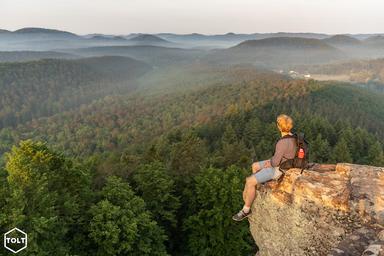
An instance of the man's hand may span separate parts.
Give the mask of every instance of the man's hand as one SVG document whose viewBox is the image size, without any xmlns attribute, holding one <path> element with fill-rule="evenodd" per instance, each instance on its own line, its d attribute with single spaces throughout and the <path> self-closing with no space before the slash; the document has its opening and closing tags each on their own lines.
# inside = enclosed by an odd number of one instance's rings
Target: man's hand
<svg viewBox="0 0 384 256">
<path fill-rule="evenodd" d="M 266 160 L 264 164 L 264 167 L 262 168 L 267 168 L 272 167 L 271 162 L 270 160 Z"/>
<path fill-rule="evenodd" d="M 263 168 L 259 165 L 259 162 L 254 162 L 252 165 L 252 173 L 256 173 L 257 172 L 261 169 Z"/>
<path fill-rule="evenodd" d="M 272 167 L 271 162 L 270 160 L 267 160 L 265 161 L 263 166 L 259 166 L 261 165 L 259 163 L 261 162 L 254 162 L 252 165 L 252 173 L 255 173 L 259 171 L 264 168 L 267 168 Z"/>
</svg>

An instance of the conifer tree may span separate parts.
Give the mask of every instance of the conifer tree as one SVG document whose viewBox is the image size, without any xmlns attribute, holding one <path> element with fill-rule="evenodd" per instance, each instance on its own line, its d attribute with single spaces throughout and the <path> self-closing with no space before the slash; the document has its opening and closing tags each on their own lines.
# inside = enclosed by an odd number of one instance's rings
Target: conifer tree
<svg viewBox="0 0 384 256">
<path fill-rule="evenodd" d="M 248 255 L 251 250 L 251 240 L 247 223 L 234 223 L 231 217 L 242 205 L 241 197 L 245 175 L 243 170 L 236 167 L 231 167 L 225 170 L 210 168 L 203 170 L 195 179 L 195 189 L 194 194 L 197 208 L 194 213 L 186 219 L 185 224 L 186 234 L 188 234 L 188 247 L 191 255 Z"/>
<path fill-rule="evenodd" d="M 152 218 L 152 214 L 146 209 L 143 199 L 135 195 L 130 186 L 125 182 L 119 178 L 113 176 L 109 177 L 105 186 L 102 190 L 100 201 L 91 207 L 90 212 L 89 237 L 93 243 L 92 250 L 94 251 L 93 255 L 138 255 L 167 255 L 164 244 L 166 237 L 163 231 Z"/>
<path fill-rule="evenodd" d="M 353 160 L 352 159 L 347 143 L 342 137 L 337 143 L 334 148 L 332 157 L 333 161 L 338 162 L 345 162 L 352 163 Z"/>
</svg>

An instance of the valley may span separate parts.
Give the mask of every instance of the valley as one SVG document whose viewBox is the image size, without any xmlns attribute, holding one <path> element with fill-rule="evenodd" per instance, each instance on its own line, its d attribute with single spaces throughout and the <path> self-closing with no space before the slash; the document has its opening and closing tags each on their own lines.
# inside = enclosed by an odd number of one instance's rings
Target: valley
<svg viewBox="0 0 384 256">
<path fill-rule="evenodd" d="M 294 119 L 295 131 L 304 133 L 310 145 L 309 162 L 332 164 L 345 162 L 364 165 L 384 166 L 384 64 L 384 35 L 374 34 L 329 35 L 320 33 L 264 33 L 242 34 L 229 33 L 217 35 L 160 33 L 116 35 L 102 34 L 80 35 L 66 31 L 37 28 L 25 28 L 13 31 L 0 30 L 0 210 L 0 226 L 5 229 L 18 225 L 28 230 L 33 238 L 28 252 L 35 255 L 254 255 L 256 250 L 246 223 L 234 223 L 230 218 L 241 206 L 241 192 L 253 158 L 270 159 L 279 136 L 275 118 L 283 112 Z"/>
</svg>

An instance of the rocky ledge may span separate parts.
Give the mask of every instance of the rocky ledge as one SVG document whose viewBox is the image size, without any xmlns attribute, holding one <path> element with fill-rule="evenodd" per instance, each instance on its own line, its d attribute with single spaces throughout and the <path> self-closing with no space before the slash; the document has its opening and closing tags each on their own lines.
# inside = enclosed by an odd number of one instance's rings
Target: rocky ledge
<svg viewBox="0 0 384 256">
<path fill-rule="evenodd" d="M 257 196 L 252 207 L 252 214 L 249 218 L 251 232 L 259 249 L 258 255 L 264 256 L 289 255 L 332 255 L 384 255 L 384 168 L 340 163 L 336 165 L 317 165 L 301 174 L 299 169 L 290 169 L 280 182 L 270 182 L 258 188 Z"/>
</svg>

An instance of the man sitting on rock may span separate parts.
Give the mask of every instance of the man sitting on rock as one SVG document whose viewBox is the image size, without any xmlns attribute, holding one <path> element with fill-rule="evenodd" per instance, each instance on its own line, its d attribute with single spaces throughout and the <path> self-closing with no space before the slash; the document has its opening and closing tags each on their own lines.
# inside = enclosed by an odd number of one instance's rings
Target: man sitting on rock
<svg viewBox="0 0 384 256">
<path fill-rule="evenodd" d="M 243 192 L 244 207 L 237 214 L 232 217 L 233 220 L 240 221 L 247 217 L 251 214 L 251 207 L 256 195 L 256 188 L 257 184 L 265 183 L 265 182 L 278 179 L 283 174 L 279 169 L 279 165 L 286 160 L 295 158 L 297 147 L 296 140 L 291 131 L 293 127 L 293 122 L 292 118 L 283 114 L 277 117 L 277 126 L 283 139 L 281 139 L 276 143 L 275 152 L 272 158 L 267 160 L 252 163 L 252 175 L 246 178 L 246 183 Z"/>
</svg>

